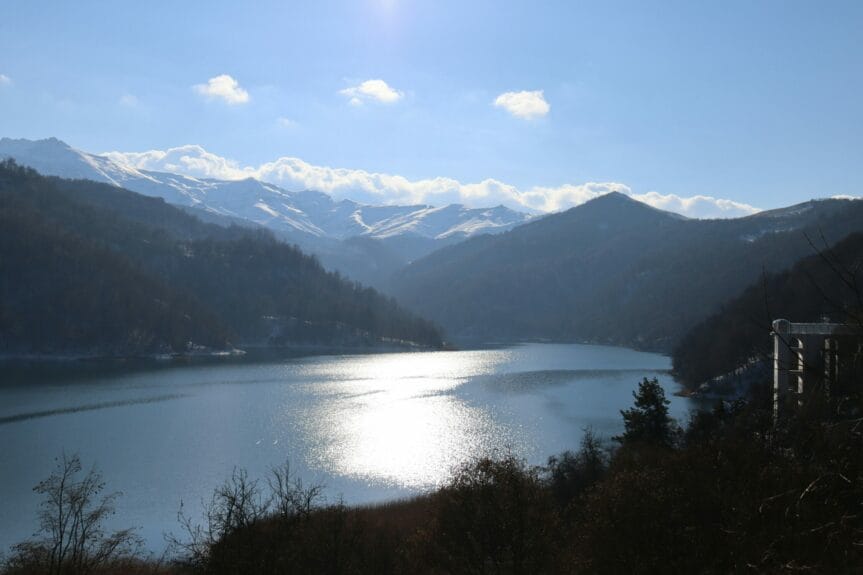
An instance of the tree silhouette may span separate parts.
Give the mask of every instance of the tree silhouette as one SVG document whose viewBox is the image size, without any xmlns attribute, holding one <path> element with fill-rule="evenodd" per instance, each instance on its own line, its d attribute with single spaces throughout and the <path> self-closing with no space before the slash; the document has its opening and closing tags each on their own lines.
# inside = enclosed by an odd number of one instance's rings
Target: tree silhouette
<svg viewBox="0 0 863 575">
<path fill-rule="evenodd" d="M 40 530 L 34 539 L 13 546 L 13 555 L 6 563 L 10 573 L 15 571 L 78 575 L 90 573 L 106 565 L 135 558 L 142 542 L 133 529 L 118 530 L 112 533 L 106 532 L 103 523 L 114 511 L 114 503 L 119 493 L 102 494 L 105 487 L 101 474 L 93 468 L 85 474 L 78 455 L 69 456 L 64 455 L 57 460 L 56 468 L 49 477 L 34 487 L 34 491 L 44 497 L 39 514 Z"/>
<path fill-rule="evenodd" d="M 638 390 L 633 392 L 635 403 L 634 407 L 620 412 L 624 420 L 625 430 L 623 434 L 612 438 L 622 444 L 649 444 L 669 447 L 673 445 L 676 432 L 676 426 L 668 411 L 669 400 L 665 396 L 665 392 L 656 378 L 651 379 L 645 378 L 639 383 Z"/>
</svg>

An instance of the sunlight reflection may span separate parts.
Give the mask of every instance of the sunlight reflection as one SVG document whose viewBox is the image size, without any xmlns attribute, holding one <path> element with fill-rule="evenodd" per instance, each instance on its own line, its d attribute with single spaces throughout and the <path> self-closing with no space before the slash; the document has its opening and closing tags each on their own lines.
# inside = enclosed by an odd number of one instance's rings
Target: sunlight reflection
<svg viewBox="0 0 863 575">
<path fill-rule="evenodd" d="M 407 353 L 361 356 L 349 356 L 337 358 L 330 362 L 316 362 L 306 365 L 302 371 L 303 376 L 316 380 L 323 379 L 342 380 L 402 380 L 422 377 L 456 379 L 493 372 L 497 365 L 507 360 L 510 353 L 506 350 L 488 352 L 435 352 Z"/>
<path fill-rule="evenodd" d="M 316 464 L 332 472 L 408 487 L 433 487 L 446 481 L 454 466 L 472 457 L 507 447 L 508 434 L 487 411 L 469 405 L 450 393 L 471 376 L 489 372 L 497 362 L 493 357 L 467 352 L 444 354 L 428 353 L 375 356 L 359 359 L 355 357 L 349 362 L 332 362 L 316 374 L 324 379 L 313 384 L 317 393 L 329 399 L 307 421 L 311 433 L 325 440 L 315 454 Z"/>
</svg>

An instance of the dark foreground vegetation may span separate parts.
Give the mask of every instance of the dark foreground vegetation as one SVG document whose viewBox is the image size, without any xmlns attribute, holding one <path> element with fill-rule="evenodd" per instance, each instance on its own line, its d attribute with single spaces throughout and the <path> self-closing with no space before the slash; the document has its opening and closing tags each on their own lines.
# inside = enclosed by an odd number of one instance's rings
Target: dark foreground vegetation
<svg viewBox="0 0 863 575">
<path fill-rule="evenodd" d="M 318 261 L 263 230 L 207 224 L 160 199 L 146 197 L 110 185 L 43 177 L 8 160 L 0 162 L 0 355 L 82 355 L 127 356 L 229 349 L 241 345 L 311 345 L 366 346 L 413 343 L 430 347 L 441 347 L 441 334 L 432 324 L 400 308 L 394 300 L 323 269 Z"/>
<path fill-rule="evenodd" d="M 3 574 L 61 573 L 591 573 L 860 573 L 863 568 L 863 414 L 859 392 L 830 403 L 813 395 L 800 411 L 774 427 L 766 393 L 693 415 L 684 430 L 668 417 L 666 396 L 655 380 L 641 382 L 632 408 L 622 413 L 626 430 L 607 447 L 588 430 L 578 450 L 552 458 L 539 469 L 509 455 L 475 461 L 458 470 L 448 486 L 424 497 L 372 507 L 353 507 L 322 501 L 319 486 L 305 486 L 286 469 L 275 469 L 269 477 L 256 481 L 239 470 L 215 491 L 202 519 L 182 517 L 180 532 L 172 537 L 174 558 L 165 562 L 143 561 L 134 553 L 134 532 L 104 534 L 97 528 L 110 500 L 98 499 L 99 478 L 69 479 L 69 461 L 61 462 L 55 475 L 36 488 L 45 495 L 41 538 L 12 549 Z M 58 531 L 58 517 L 76 517 L 91 529 Z M 61 477 L 75 497 L 58 492 Z"/>
</svg>

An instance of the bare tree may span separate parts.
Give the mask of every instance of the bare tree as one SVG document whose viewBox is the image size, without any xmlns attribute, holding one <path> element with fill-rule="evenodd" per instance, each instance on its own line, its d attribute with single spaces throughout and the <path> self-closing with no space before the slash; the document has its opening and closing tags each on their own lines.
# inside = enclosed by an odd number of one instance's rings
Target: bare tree
<svg viewBox="0 0 863 575">
<path fill-rule="evenodd" d="M 282 466 L 272 468 L 268 482 L 270 490 L 270 506 L 273 513 L 284 521 L 299 518 L 307 518 L 322 499 L 323 484 L 314 484 L 305 488 L 301 478 L 291 473 L 289 461 Z"/>
<path fill-rule="evenodd" d="M 212 548 L 221 540 L 239 531 L 249 528 L 264 517 L 268 508 L 268 501 L 264 500 L 257 480 L 250 479 L 246 470 L 234 468 L 231 477 L 215 489 L 209 502 L 203 502 L 204 525 L 195 523 L 191 517 L 184 512 L 182 501 L 178 519 L 186 538 L 170 534 L 165 536 L 173 552 L 179 552 L 183 561 L 194 566 L 202 566 L 207 564 Z"/>
<path fill-rule="evenodd" d="M 221 543 L 238 534 L 250 534 L 255 525 L 267 520 L 278 519 L 280 528 L 292 530 L 297 522 L 307 519 L 323 500 L 323 485 L 316 484 L 306 487 L 300 478 L 293 474 L 287 461 L 283 466 L 272 468 L 265 487 L 257 479 L 250 479 L 246 470 L 235 468 L 230 478 L 215 489 L 209 501 L 202 502 L 203 512 L 203 524 L 195 522 L 184 510 L 182 503 L 178 516 L 182 535 L 167 534 L 166 538 L 170 549 L 176 556 L 177 561 L 199 568 L 226 561 L 226 557 L 214 557 L 213 553 Z M 227 561 L 236 561 L 237 557 L 230 557 Z"/>
<path fill-rule="evenodd" d="M 106 518 L 114 513 L 114 504 L 120 493 L 116 492 L 103 495 L 105 484 L 100 473 L 94 467 L 85 473 L 78 455 L 68 456 L 64 455 L 56 459 L 56 467 L 49 477 L 35 486 L 34 491 L 44 497 L 39 510 L 39 529 L 32 540 L 17 544 L 12 549 L 13 553 L 6 563 L 9 570 L 35 568 L 50 575 L 84 575 L 115 560 L 136 558 L 140 551 L 141 541 L 132 528 L 107 533 L 103 524 Z"/>
</svg>

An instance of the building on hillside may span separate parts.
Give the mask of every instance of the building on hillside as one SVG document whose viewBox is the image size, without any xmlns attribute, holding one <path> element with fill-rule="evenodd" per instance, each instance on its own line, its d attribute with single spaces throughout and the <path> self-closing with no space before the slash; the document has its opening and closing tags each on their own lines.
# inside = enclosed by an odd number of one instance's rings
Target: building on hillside
<svg viewBox="0 0 863 575">
<path fill-rule="evenodd" d="M 778 420 L 789 411 L 802 407 L 808 398 L 819 392 L 832 399 L 847 382 L 845 380 L 851 375 L 861 348 L 860 329 L 845 324 L 831 323 L 793 323 L 784 319 L 774 320 L 772 335 L 774 344 L 773 353 L 774 368 L 773 395 L 774 418 Z"/>
</svg>

